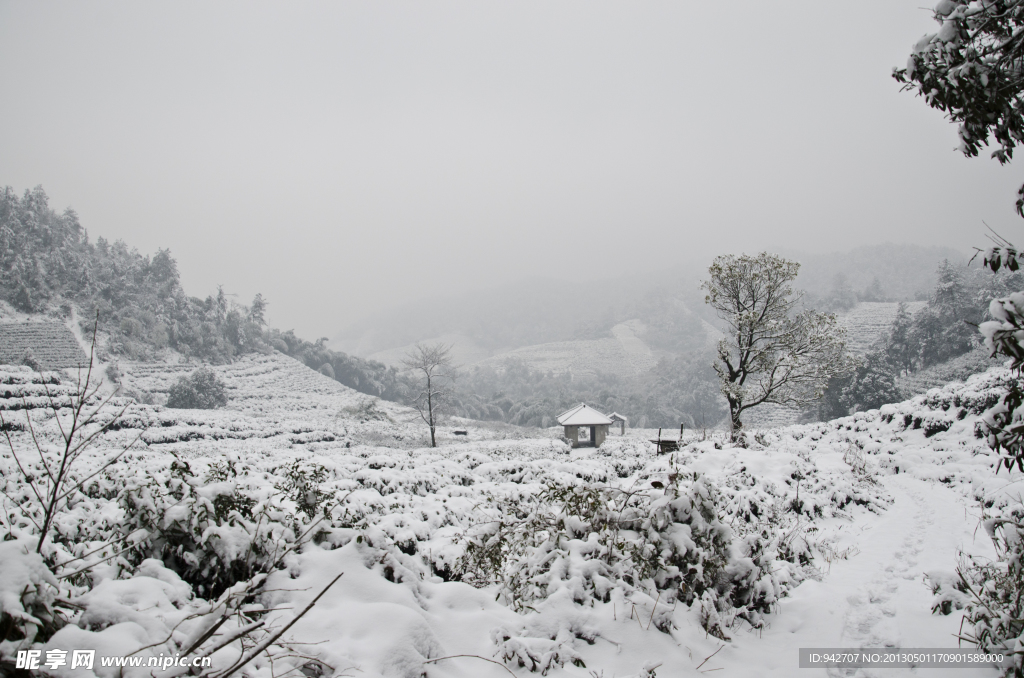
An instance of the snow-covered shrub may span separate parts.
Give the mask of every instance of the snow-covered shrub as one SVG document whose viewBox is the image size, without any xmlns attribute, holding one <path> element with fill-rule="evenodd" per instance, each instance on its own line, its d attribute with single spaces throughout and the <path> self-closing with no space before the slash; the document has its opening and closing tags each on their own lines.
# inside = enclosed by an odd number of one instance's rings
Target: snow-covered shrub
<svg viewBox="0 0 1024 678">
<path fill-rule="evenodd" d="M 579 637 L 570 627 L 562 626 L 552 633 L 524 628 L 517 633 L 503 626 L 495 629 L 491 632 L 492 640 L 498 648 L 497 655 L 504 661 L 543 675 L 555 667 L 562 667 L 567 663 L 586 669 L 586 664 L 573 646 L 574 638 Z"/>
<path fill-rule="evenodd" d="M 999 556 L 994 562 L 966 556 L 962 558 L 955 576 L 929 572 L 928 578 L 934 595 L 932 613 L 950 614 L 954 609 L 965 609 L 964 618 L 972 628 L 961 637 L 986 652 L 999 652 L 1013 657 L 1013 665 L 1005 670 L 1005 675 L 1024 676 L 1024 554 L 1024 507 L 1018 505 L 1011 508 L 1005 516 L 986 520 L 983 524 L 997 546 Z"/>
<path fill-rule="evenodd" d="M 216 373 L 209 369 L 201 368 L 189 375 L 181 377 L 168 391 L 167 407 L 181 409 L 214 409 L 225 406 L 227 402 L 226 384 L 217 377 Z"/>
<path fill-rule="evenodd" d="M 199 476 L 185 460 L 174 460 L 168 468 L 149 468 L 122 476 L 124 487 L 117 498 L 125 513 L 124 532 L 141 530 L 148 536 L 135 557 L 157 558 L 205 597 L 216 596 L 235 583 L 272 569 L 297 539 L 295 513 L 282 504 L 275 489 L 257 481 L 250 468 L 241 468 L 231 459 L 212 464 L 204 476 Z"/>
<path fill-rule="evenodd" d="M 638 595 L 657 596 L 670 608 L 677 600 L 691 606 L 698 601 L 711 612 L 704 617 L 709 631 L 725 638 L 724 627 L 737 615 L 759 628 L 762 617 L 783 593 L 787 576 L 772 570 L 778 545 L 774 531 L 766 528 L 738 536 L 721 520 L 725 505 L 718 487 L 700 474 L 672 472 L 667 484 L 631 492 L 593 483 L 565 485 L 550 482 L 538 496 L 494 501 L 487 506 L 488 520 L 482 521 L 467 533 L 465 554 L 459 564 L 460 577 L 479 586 L 497 582 L 507 603 L 516 610 L 532 609 L 557 595 L 565 595 L 576 604 L 585 606 Z M 667 632 L 671 624 L 671 614 L 651 614 L 655 627 Z"/>
<path fill-rule="evenodd" d="M 311 520 L 316 517 L 317 513 L 322 509 L 329 494 L 323 489 L 322 485 L 327 478 L 328 472 L 324 467 L 308 460 L 297 460 L 283 469 L 283 482 L 279 485 L 279 489 L 296 504 L 297 508 Z"/>
<path fill-rule="evenodd" d="M 393 422 L 393 420 L 387 412 L 381 408 L 379 399 L 375 398 L 367 398 L 356 404 L 343 408 L 339 415 L 347 416 L 358 420 L 362 422 L 369 421 L 380 421 Z"/>
<path fill-rule="evenodd" d="M 46 565 L 42 557 L 35 552 L 35 539 L 18 539 L 0 542 L 0 636 L 0 674 L 6 675 L 14 666 L 6 666 L 20 649 L 26 648 L 35 642 L 46 641 L 59 629 L 63 620 L 54 610 L 58 582 Z"/>
</svg>

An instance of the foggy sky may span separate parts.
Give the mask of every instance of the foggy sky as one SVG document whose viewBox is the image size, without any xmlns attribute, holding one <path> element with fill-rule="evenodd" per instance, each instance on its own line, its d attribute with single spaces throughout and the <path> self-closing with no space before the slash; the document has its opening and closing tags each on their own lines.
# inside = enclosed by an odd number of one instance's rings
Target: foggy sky
<svg viewBox="0 0 1024 678">
<path fill-rule="evenodd" d="M 585 279 L 680 265 L 711 254 L 780 248 L 822 252 L 887 241 L 968 247 L 985 244 L 983 220 L 1012 239 L 1023 240 L 1013 208 L 1020 172 L 985 157 L 968 160 L 956 152 L 956 128 L 890 78 L 891 69 L 905 64 L 911 45 L 936 26 L 920 0 L 877 0 L 866 2 L 579 2 L 31 3 L 0 0 L 0 60 L 5 88 L 0 111 L 0 183 L 20 191 L 42 184 L 56 209 L 74 208 L 92 237 L 124 240 L 144 253 L 171 248 L 188 294 L 206 297 L 220 284 L 246 304 L 257 291 L 268 297 L 270 324 L 313 338 L 333 334 L 356 316 L 412 299 L 536 275 Z"/>
</svg>

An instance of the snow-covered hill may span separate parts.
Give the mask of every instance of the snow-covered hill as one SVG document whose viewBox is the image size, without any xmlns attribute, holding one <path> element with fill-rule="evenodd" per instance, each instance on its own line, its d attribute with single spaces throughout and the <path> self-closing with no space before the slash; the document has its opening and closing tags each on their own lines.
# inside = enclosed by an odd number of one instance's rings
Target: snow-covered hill
<svg viewBox="0 0 1024 678">
<path fill-rule="evenodd" d="M 142 446 L 97 476 L 90 490 L 62 512 L 45 553 L 58 576 L 96 562 L 89 574 L 51 582 L 39 574 L 32 586 L 68 600 L 70 623 L 36 648 L 96 648 L 104 655 L 173 656 L 198 639 L 225 584 L 269 566 L 264 591 L 205 644 L 216 667 L 228 667 L 244 649 L 228 632 L 259 620 L 268 628 L 282 628 L 339 574 L 343 575 L 273 649 L 276 659 L 257 658 L 242 673 L 270 677 L 301 666 L 309 676 L 499 676 L 504 675 L 695 676 L 709 670 L 735 676 L 795 675 L 798 647 L 954 647 L 960 612 L 934 617 L 925 572 L 953 570 L 958 550 L 992 556 L 986 532 L 976 530 L 981 513 L 1010 504 L 1019 475 L 994 474 L 994 457 L 980 435 L 982 413 L 997 402 L 1009 373 L 997 369 L 902 403 L 826 423 L 752 432 L 751 449 L 731 447 L 724 439 L 688 437 L 680 452 L 661 456 L 641 437 L 612 437 L 601 449 L 571 449 L 555 438 L 511 438 L 486 428 L 469 427 L 469 440 L 450 438 L 437 450 L 415 445 L 417 427 L 398 408 L 376 403 L 286 359 L 269 355 L 218 368 L 233 394 L 226 410 L 192 412 L 131 403 L 118 422 L 80 462 L 80 474 L 98 468 L 119 445 L 141 436 Z M 8 449 L 1 453 L 5 532 L 15 538 L 0 549 L 3 571 L 26 564 L 34 533 L 31 494 Z M 186 367 L 126 367 L 125 383 L 152 394 L 165 389 Z M 55 440 L 57 419 L 39 407 L 32 414 L 35 434 Z M 11 443 L 23 458 L 35 449 L 30 432 L 10 425 Z M 105 541 L 130 530 L 137 549 L 120 555 Z M 8 640 L 0 648 L 5 655 L 31 641 Z M 5 597 L 4 612 L 18 607 L 17 598 Z M 988 667 L 957 675 L 996 675 Z M 53 675 L 91 675 L 63 667 Z M 0 374 L 12 384 L 22 369 Z M 246 639 L 268 638 L 255 628 Z"/>
</svg>

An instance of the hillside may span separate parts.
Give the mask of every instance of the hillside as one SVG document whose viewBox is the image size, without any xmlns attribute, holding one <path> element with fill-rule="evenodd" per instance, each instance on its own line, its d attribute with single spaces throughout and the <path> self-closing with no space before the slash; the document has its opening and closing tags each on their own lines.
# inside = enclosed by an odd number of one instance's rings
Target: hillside
<svg viewBox="0 0 1024 678">
<path fill-rule="evenodd" d="M 653 351 L 643 340 L 647 330 L 643 323 L 636 319 L 613 326 L 610 331 L 611 337 L 596 339 L 556 342 L 524 347 L 492 356 L 475 364 L 501 369 L 507 360 L 520 360 L 536 371 L 558 373 L 571 372 L 575 375 L 591 376 L 599 372 L 628 377 L 646 372 L 653 368 L 657 362 Z"/>
<path fill-rule="evenodd" d="M 226 363 L 241 355 L 279 350 L 355 389 L 376 396 L 400 401 L 407 389 L 395 371 L 376 363 L 326 349 L 323 341 L 309 342 L 289 332 L 267 327 L 265 316 L 268 301 L 258 293 L 248 306 L 228 298 L 222 287 L 204 298 L 187 295 L 183 288 L 175 261 L 168 250 L 160 250 L 151 257 L 140 253 L 119 240 L 112 243 L 101 237 L 91 241 L 74 211 L 55 212 L 41 186 L 20 196 L 7 186 L 0 194 L 0 318 L 40 322 L 44 317 L 61 322 L 74 318 L 70 331 L 91 334 L 97 320 L 101 342 L 97 349 L 103 360 L 152 361 L 183 358 L 214 364 Z M 8 337 L 4 345 L 17 353 L 14 337 Z M 20 362 L 24 355 L 5 356 L 6 360 Z"/>
<path fill-rule="evenodd" d="M 733 448 L 720 437 L 688 436 L 680 453 L 659 456 L 640 433 L 612 437 L 602 449 L 569 449 L 559 440 L 469 426 L 469 440 L 448 435 L 439 449 L 423 448 L 423 426 L 404 419 L 403 408 L 372 401 L 284 356 L 248 357 L 215 369 L 231 388 L 228 408 L 215 411 L 177 410 L 117 400 L 110 407 L 128 409 L 79 463 L 85 472 L 141 433 L 140 448 L 98 476 L 96 489 L 63 513 L 46 554 L 59 573 L 91 565 L 102 577 L 60 580 L 54 588 L 77 605 L 69 614 L 72 621 L 36 647 L 98 648 L 101 656 L 178 654 L 212 613 L 202 589 L 242 560 L 271 574 L 250 608 L 275 628 L 289 621 L 340 572 L 344 575 L 288 633 L 305 651 L 274 644 L 275 668 L 347 667 L 371 678 L 413 675 L 508 676 L 501 663 L 516 675 L 576 676 L 581 668 L 621 676 L 698 675 L 710 668 L 737 675 L 792 676 L 798 647 L 953 647 L 961 613 L 931 616 L 929 582 L 941 582 L 956 567 L 957 549 L 992 558 L 994 549 L 977 525 L 976 502 L 983 497 L 989 513 L 1013 507 L 1012 490 L 1022 475 L 993 473 L 994 456 L 976 432 L 984 412 L 997 401 L 1008 374 L 999 369 L 907 401 L 831 422 L 755 432 L 753 449 Z M 660 575 L 649 579 L 629 552 L 613 549 L 600 517 L 589 512 L 587 494 L 625 502 L 616 520 L 637 521 L 615 539 L 657 539 L 670 555 L 650 562 Z M 37 436 L 57 435 L 31 371 L 19 367 L 0 370 L 0 411 L 13 418 L 30 397 Z M 125 385 L 159 395 L 187 366 L 153 363 L 124 365 Z M 14 550 L 34 533 L 31 522 L 18 518 L 0 554 L 5 573 L 21 561 Z M 2 490 L 10 497 L 25 497 L 26 488 L 6 448 L 0 455 Z M 148 524 L 132 553 L 104 562 L 117 546 L 102 543 Z M 271 554 L 296 543 L 320 519 L 314 538 L 276 567 Z M 722 570 L 717 589 L 681 564 L 698 562 Z M 168 551 L 160 537 L 170 520 L 181 529 L 180 551 Z M 12 443 L 22 456 L 34 448 L 28 431 L 12 427 Z M 211 655 L 223 667 L 241 648 L 236 640 Z M 67 389 L 66 377 L 51 373 L 48 389 Z M 542 526 L 559 534 L 557 541 L 532 538 Z M 993 670 L 978 666 L 957 675 L 992 676 Z M 269 664 L 255 663 L 251 676 L 269 676 Z M 137 522 L 151 512 L 157 523 Z M 244 618 L 223 627 L 238 630 Z"/>
<path fill-rule="evenodd" d="M 31 364 L 42 370 L 51 370 L 75 368 L 88 365 L 88 355 L 79 344 L 74 334 L 61 322 L 50 320 L 39 320 L 19 322 L 0 319 L 0 364 Z"/>
<path fill-rule="evenodd" d="M 602 373 L 628 377 L 650 371 L 657 363 L 657 356 L 668 354 L 649 345 L 645 340 L 650 330 L 641 320 L 632 319 L 613 326 L 608 332 L 610 336 L 598 339 L 585 339 L 538 344 L 490 354 L 463 335 L 444 335 L 427 339 L 424 343 L 441 342 L 450 345 L 456 362 L 464 368 L 487 366 L 498 369 L 508 360 L 520 360 L 536 371 L 558 373 L 571 372 L 576 375 L 587 376 Z M 849 350 L 856 354 L 863 354 L 890 327 L 900 303 L 894 302 L 859 302 L 851 310 L 837 314 L 841 325 L 847 332 Z M 369 359 L 398 367 L 414 344 L 372 354 Z M 700 329 L 704 335 L 704 345 L 713 344 L 722 333 L 704 320 Z M 906 309 L 913 314 L 925 306 L 925 302 L 909 302 Z"/>
<path fill-rule="evenodd" d="M 837 314 L 841 325 L 847 331 L 847 345 L 850 351 L 859 355 L 863 355 L 877 339 L 890 329 L 896 316 L 899 303 L 895 302 L 859 302 L 848 311 Z M 926 306 L 926 302 L 922 301 L 906 302 L 907 311 L 912 315 Z"/>
</svg>

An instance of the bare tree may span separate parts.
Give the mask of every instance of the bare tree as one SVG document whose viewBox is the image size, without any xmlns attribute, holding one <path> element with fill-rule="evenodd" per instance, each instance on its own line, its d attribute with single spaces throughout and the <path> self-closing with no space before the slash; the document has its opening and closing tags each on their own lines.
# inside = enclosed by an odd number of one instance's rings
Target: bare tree
<svg viewBox="0 0 1024 678">
<path fill-rule="evenodd" d="M 710 279 L 700 286 L 707 291 L 706 300 L 727 324 L 726 338 L 718 343 L 718 358 L 713 367 L 720 377 L 722 392 L 729 404 L 733 440 L 739 440 L 742 427 L 741 414 L 746 410 L 764 403 L 805 406 L 821 397 L 830 378 L 847 373 L 854 366 L 845 349 L 845 330 L 838 326 L 835 315 L 812 311 L 794 312 L 801 295 L 795 295 L 790 283 L 796 278 L 800 264 L 769 253 L 762 253 L 755 257 L 718 256 L 709 269 Z"/>
<path fill-rule="evenodd" d="M 454 398 L 455 367 L 451 355 L 451 346 L 441 343 L 430 345 L 417 344 L 403 361 L 403 365 L 414 373 L 419 383 L 419 389 L 413 401 L 413 405 L 429 428 L 432 447 L 436 447 L 436 427 L 442 417 L 450 412 Z"/>
</svg>

